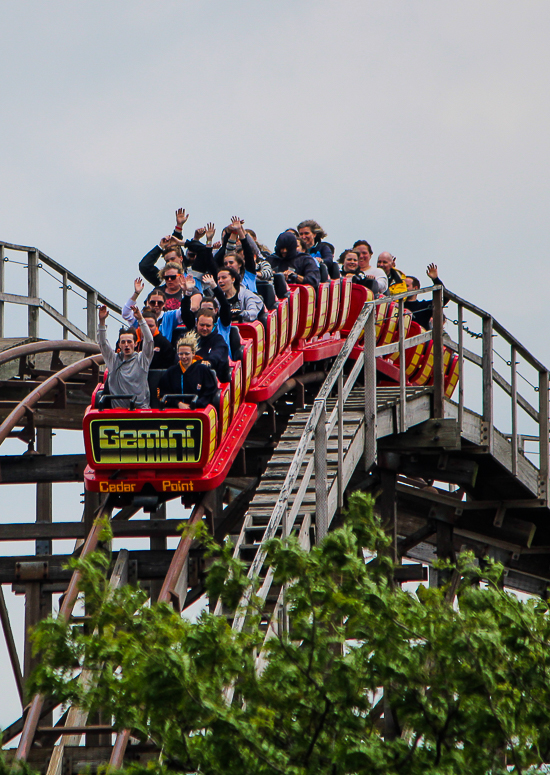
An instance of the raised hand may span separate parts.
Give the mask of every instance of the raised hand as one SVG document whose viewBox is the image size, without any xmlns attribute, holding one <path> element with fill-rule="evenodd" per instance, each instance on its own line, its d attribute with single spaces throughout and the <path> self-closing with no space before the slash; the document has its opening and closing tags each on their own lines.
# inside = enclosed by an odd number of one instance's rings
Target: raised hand
<svg viewBox="0 0 550 775">
<path fill-rule="evenodd" d="M 138 297 L 143 290 L 144 286 L 144 282 L 141 277 L 139 277 L 134 280 L 134 282 L 135 296 Z"/>
<path fill-rule="evenodd" d="M 106 305 L 102 305 L 99 309 L 99 319 L 100 323 L 104 323 L 109 314 L 109 310 L 107 309 Z"/>
<path fill-rule="evenodd" d="M 214 223 L 210 222 L 208 222 L 206 228 L 206 232 L 207 241 L 211 241 L 212 240 L 214 236 L 216 231 Z"/>
<path fill-rule="evenodd" d="M 430 263 L 427 268 L 426 272 L 427 276 L 431 279 L 434 280 L 438 278 L 438 267 L 434 263 Z"/>
<path fill-rule="evenodd" d="M 178 230 L 181 230 L 183 226 L 187 221 L 189 217 L 184 208 L 180 208 L 175 211 L 176 219 L 176 226 Z"/>
<path fill-rule="evenodd" d="M 132 304 L 131 309 L 135 317 L 135 318 L 138 322 L 142 320 L 142 315 L 137 305 L 133 305 Z"/>
<path fill-rule="evenodd" d="M 216 281 L 212 275 L 208 273 L 206 273 L 202 276 L 201 280 L 203 285 L 207 286 L 213 289 L 214 288 L 216 287 Z"/>
<path fill-rule="evenodd" d="M 195 230 L 194 237 L 194 239 L 198 241 L 199 240 L 205 235 L 206 231 L 206 227 L 200 227 Z"/>
<path fill-rule="evenodd" d="M 162 250 L 165 250 L 169 247 L 171 239 L 172 239 L 171 235 L 169 235 L 164 237 L 160 239 L 159 245 Z"/>
<path fill-rule="evenodd" d="M 232 216 L 231 221 L 230 230 L 235 233 L 239 234 L 239 236 L 244 236 L 245 234 L 243 227 L 244 221 L 237 216 Z"/>
<path fill-rule="evenodd" d="M 214 250 L 218 250 L 220 249 L 222 245 L 221 241 L 217 241 L 212 245 L 212 249 Z"/>
<path fill-rule="evenodd" d="M 184 277 L 184 281 L 183 285 L 185 289 L 186 290 L 190 291 L 194 289 L 195 287 L 195 281 L 192 275 L 188 275 L 184 276 L 182 274 L 182 277 Z"/>
</svg>

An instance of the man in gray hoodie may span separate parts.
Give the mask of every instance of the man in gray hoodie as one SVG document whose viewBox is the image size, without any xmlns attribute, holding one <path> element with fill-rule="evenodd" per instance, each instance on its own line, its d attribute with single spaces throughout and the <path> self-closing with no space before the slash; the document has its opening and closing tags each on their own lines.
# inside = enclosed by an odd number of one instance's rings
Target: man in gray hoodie
<svg viewBox="0 0 550 775">
<path fill-rule="evenodd" d="M 139 326 L 140 335 L 143 341 L 142 352 L 135 352 L 138 337 L 138 333 L 133 329 L 121 329 L 118 343 L 120 351 L 118 353 L 113 350 L 107 339 L 105 322 L 109 312 L 106 306 L 101 306 L 99 312 L 98 343 L 106 365 L 108 369 L 109 391 L 112 395 L 121 394 L 136 395 L 136 408 L 150 408 L 150 399 L 148 383 L 148 372 L 154 352 L 153 336 L 136 305 L 131 308 Z M 112 399 L 112 407 L 129 408 L 130 403 L 129 399 Z"/>
</svg>

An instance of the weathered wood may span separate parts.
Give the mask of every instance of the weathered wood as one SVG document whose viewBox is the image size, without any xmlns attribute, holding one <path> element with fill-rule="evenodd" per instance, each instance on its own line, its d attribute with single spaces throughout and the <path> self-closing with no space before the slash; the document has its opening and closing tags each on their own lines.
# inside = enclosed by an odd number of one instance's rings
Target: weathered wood
<svg viewBox="0 0 550 775">
<path fill-rule="evenodd" d="M 17 484 L 47 482 L 60 482 L 83 481 L 83 474 L 86 463 L 86 455 L 55 455 L 49 456 L 37 454 L 32 455 L 0 456 L 0 484 Z"/>
<path fill-rule="evenodd" d="M 434 285 L 433 292 L 433 380 L 434 414 L 435 418 L 444 418 L 444 345 L 443 341 L 444 327 L 443 304 L 443 286 L 438 286 Z"/>
<path fill-rule="evenodd" d="M 412 449 L 441 448 L 451 450 L 456 450 L 461 448 L 460 432 L 458 423 L 453 419 L 431 419 L 418 424 L 403 433 L 383 438 L 379 442 L 380 449 Z"/>
<path fill-rule="evenodd" d="M 28 297 L 35 298 L 39 297 L 38 258 L 38 251 L 34 250 L 30 250 L 27 254 L 28 258 Z M 38 338 L 39 334 L 39 311 L 37 307 L 33 306 L 28 306 L 28 337 Z"/>
<path fill-rule="evenodd" d="M 0 523 L 0 541 L 56 540 L 84 538 L 87 533 L 84 521 L 79 522 L 25 523 Z M 160 537 L 177 536 L 181 531 L 182 519 L 159 520 L 154 519 L 146 520 L 112 521 L 111 526 L 114 538 L 131 537 L 147 537 L 156 536 Z M 95 512 L 97 506 L 92 510 Z M 232 504 L 224 512 L 228 510 Z M 221 537 L 225 536 L 225 532 Z"/>
<path fill-rule="evenodd" d="M 546 370 L 539 372 L 539 478 L 538 497 L 543 499 L 547 504 L 549 493 L 550 455 L 549 445 L 550 433 L 549 408 L 549 391 L 550 387 L 549 378 L 549 372 Z"/>
<path fill-rule="evenodd" d="M 0 294 L 4 293 L 5 273 L 5 249 L 3 244 L 0 244 Z M 0 339 L 4 337 L 4 302 L 0 300 Z"/>
<path fill-rule="evenodd" d="M 482 417 L 483 422 L 482 427 L 482 441 L 490 453 L 493 449 L 493 318 L 486 315 L 483 319 L 483 367 L 482 382 L 483 386 L 482 401 L 483 406 Z"/>
<path fill-rule="evenodd" d="M 394 569 L 394 580 L 399 583 L 403 583 L 411 581 L 426 581 L 428 578 L 428 568 L 422 565 L 412 564 L 405 565 L 397 566 Z"/>
<path fill-rule="evenodd" d="M 2 626 L 9 658 L 11 663 L 16 686 L 20 699 L 22 707 L 24 707 L 24 699 L 23 678 L 21 668 L 7 608 L 2 587 L 0 584 L 0 619 Z"/>
</svg>

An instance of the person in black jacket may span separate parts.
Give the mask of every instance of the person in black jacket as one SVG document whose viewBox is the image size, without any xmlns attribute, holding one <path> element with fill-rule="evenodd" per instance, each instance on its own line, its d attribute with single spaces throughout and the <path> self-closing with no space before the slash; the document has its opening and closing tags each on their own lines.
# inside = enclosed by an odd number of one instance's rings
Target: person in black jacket
<svg viewBox="0 0 550 775">
<path fill-rule="evenodd" d="M 218 387 L 216 378 L 212 370 L 202 362 L 201 358 L 197 354 L 197 336 L 193 333 L 188 333 L 177 343 L 178 363 L 167 370 L 160 380 L 158 391 L 160 400 L 166 395 L 185 396 L 197 395 L 196 401 L 186 400 L 179 398 L 168 399 L 165 405 L 182 409 L 204 408 L 213 401 Z"/>
<path fill-rule="evenodd" d="M 201 356 L 206 365 L 212 366 L 220 382 L 229 382 L 231 377 L 231 373 L 229 365 L 229 349 L 227 344 L 222 335 L 213 331 L 216 318 L 215 313 L 208 309 L 202 309 L 197 313 L 196 328 L 196 332 L 199 336 L 197 348 L 197 354 Z"/>
<path fill-rule="evenodd" d="M 146 307 L 142 310 L 142 315 L 153 335 L 154 353 L 149 369 L 159 369 L 163 370 L 169 368 L 174 364 L 175 356 L 174 349 L 168 339 L 161 334 L 157 326 L 156 312 L 150 308 Z M 138 350 L 141 350 L 141 342 L 140 333 L 138 333 Z"/>
<path fill-rule="evenodd" d="M 320 271 L 316 260 L 307 253 L 298 253 L 297 240 L 294 234 L 288 231 L 279 235 L 276 242 L 274 254 L 270 256 L 269 260 L 275 271 L 283 273 L 288 283 L 309 284 L 317 290 L 320 283 Z"/>
<path fill-rule="evenodd" d="M 431 296 L 424 296 L 419 300 L 417 295 L 406 297 L 404 302 L 405 307 L 412 313 L 413 320 L 427 330 L 432 328 L 433 305 Z M 436 264 L 432 263 L 427 266 L 426 274 L 432 281 L 434 285 L 444 285 L 438 276 L 438 269 Z M 421 288 L 419 280 L 413 276 L 407 276 L 405 280 L 409 291 Z M 444 305 L 447 301 L 443 295 Z"/>
</svg>

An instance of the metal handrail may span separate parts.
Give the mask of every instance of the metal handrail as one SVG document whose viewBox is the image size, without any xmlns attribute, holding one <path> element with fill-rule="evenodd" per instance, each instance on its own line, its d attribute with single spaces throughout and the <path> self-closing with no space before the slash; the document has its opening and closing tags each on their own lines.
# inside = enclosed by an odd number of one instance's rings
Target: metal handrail
<svg viewBox="0 0 550 775">
<path fill-rule="evenodd" d="M 304 460 L 320 419 L 325 416 L 325 404 L 354 346 L 361 335 L 369 318 L 372 314 L 375 306 L 372 302 L 367 302 L 360 313 L 318 394 L 293 458 L 279 496 L 276 502 L 264 534 L 263 542 L 273 538 L 282 522 L 287 509 L 289 499 L 297 479 L 302 464 Z M 233 629 L 240 631 L 244 625 L 246 614 L 245 609 L 249 602 L 252 594 L 252 581 L 260 571 L 266 556 L 265 550 L 259 548 L 247 574 L 250 582 L 239 603 L 233 623 Z M 216 608 L 216 613 L 221 613 L 222 602 L 218 601 Z"/>
</svg>

